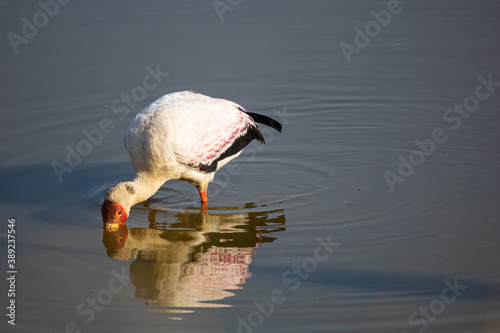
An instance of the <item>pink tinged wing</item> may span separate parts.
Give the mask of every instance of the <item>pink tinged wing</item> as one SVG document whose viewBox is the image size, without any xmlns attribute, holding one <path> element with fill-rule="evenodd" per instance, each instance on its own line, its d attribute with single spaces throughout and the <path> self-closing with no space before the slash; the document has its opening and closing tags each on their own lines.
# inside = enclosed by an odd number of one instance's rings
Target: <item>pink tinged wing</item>
<svg viewBox="0 0 500 333">
<path fill-rule="evenodd" d="M 238 109 L 240 106 L 232 102 L 220 99 L 206 98 L 194 100 L 187 104 L 189 107 L 184 106 L 182 110 L 178 110 L 180 120 L 175 142 L 174 151 L 179 162 L 200 169 L 210 165 L 230 149 L 237 139 L 245 135 L 249 130 L 254 129 L 258 131 L 255 122 L 246 114 Z M 214 170 L 203 170 L 206 171 L 216 171 Z"/>
</svg>

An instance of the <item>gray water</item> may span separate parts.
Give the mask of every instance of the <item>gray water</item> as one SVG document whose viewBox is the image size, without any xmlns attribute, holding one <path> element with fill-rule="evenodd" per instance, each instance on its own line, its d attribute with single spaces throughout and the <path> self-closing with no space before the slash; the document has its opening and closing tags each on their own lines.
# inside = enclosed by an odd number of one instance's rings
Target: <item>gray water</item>
<svg viewBox="0 0 500 333">
<path fill-rule="evenodd" d="M 499 220 L 500 118 L 500 6 L 498 1 L 319 1 L 223 1 L 73 1 L 48 8 L 48 16 L 37 1 L 3 1 L 1 5 L 1 172 L 1 267 L 6 277 L 8 219 L 16 219 L 16 326 L 7 324 L 8 282 L 1 278 L 2 332 L 454 332 L 498 332 L 500 328 Z M 180 181 L 168 181 L 148 203 L 133 207 L 125 230 L 103 232 L 100 207 L 107 188 L 134 175 L 123 142 L 123 134 L 135 114 L 164 93 L 191 90 L 237 102 L 249 110 L 271 116 L 284 124 L 281 134 L 262 128 L 267 144 L 251 143 L 236 160 L 219 171 L 208 192 L 208 212 L 202 213 L 194 186 Z"/>
</svg>

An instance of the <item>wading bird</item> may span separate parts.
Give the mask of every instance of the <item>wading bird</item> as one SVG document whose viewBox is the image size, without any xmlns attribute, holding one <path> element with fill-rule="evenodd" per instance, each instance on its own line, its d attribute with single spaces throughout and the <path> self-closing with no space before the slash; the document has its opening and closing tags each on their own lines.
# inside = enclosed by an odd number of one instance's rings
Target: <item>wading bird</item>
<svg viewBox="0 0 500 333">
<path fill-rule="evenodd" d="M 282 128 L 280 123 L 266 116 L 246 111 L 242 106 L 230 101 L 206 96 L 198 93 L 185 91 L 168 94 L 163 96 L 138 113 L 128 128 L 125 135 L 125 146 L 128 150 L 135 173 L 134 180 L 120 183 L 110 189 L 105 196 L 101 211 L 104 223 L 124 225 L 132 206 L 148 199 L 169 179 L 178 179 L 191 183 L 199 190 L 202 206 L 207 203 L 207 185 L 212 181 L 217 170 L 239 155 L 245 146 L 255 139 L 263 143 L 264 139 L 255 122 L 267 125 L 280 132 Z"/>
</svg>

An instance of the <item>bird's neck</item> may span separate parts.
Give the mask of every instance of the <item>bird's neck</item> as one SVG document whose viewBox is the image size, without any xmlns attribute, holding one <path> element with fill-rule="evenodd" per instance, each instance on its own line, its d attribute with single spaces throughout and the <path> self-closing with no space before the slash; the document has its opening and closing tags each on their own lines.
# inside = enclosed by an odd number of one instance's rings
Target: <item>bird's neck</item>
<svg viewBox="0 0 500 333">
<path fill-rule="evenodd" d="M 159 189 L 168 179 L 161 177 L 161 178 L 150 176 L 152 175 L 140 173 L 136 175 L 133 181 L 130 182 L 135 190 L 135 192 L 131 197 L 131 206 L 144 201 L 148 199 L 156 193 Z"/>
<path fill-rule="evenodd" d="M 128 216 L 131 207 L 138 203 L 145 201 L 158 191 L 164 182 L 168 180 L 167 178 L 159 178 L 146 173 L 138 173 L 133 181 L 122 182 L 110 189 L 106 195 L 105 200 L 120 204 L 126 211 Z"/>
</svg>

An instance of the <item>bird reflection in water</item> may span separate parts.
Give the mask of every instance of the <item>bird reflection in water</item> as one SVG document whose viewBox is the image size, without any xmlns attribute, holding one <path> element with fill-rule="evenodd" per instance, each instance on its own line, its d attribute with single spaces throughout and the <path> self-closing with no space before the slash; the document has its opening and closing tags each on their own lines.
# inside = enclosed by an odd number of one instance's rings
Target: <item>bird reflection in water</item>
<svg viewBox="0 0 500 333">
<path fill-rule="evenodd" d="M 275 238 L 269 234 L 285 230 L 285 218 L 283 210 L 226 214 L 192 213 L 180 213 L 169 219 L 177 219 L 172 224 L 167 221 L 157 222 L 158 217 L 167 214 L 163 211 L 153 210 L 149 213 L 149 228 L 129 228 L 125 225 L 104 225 L 103 241 L 109 257 L 116 260 L 133 260 L 130 269 L 130 279 L 136 288 L 135 297 L 146 300 L 149 305 L 172 307 L 225 307 L 230 305 L 212 302 L 235 295 L 228 290 L 241 289 L 247 278 L 251 276 L 249 266 L 254 249 L 264 243 L 273 242 Z M 229 208 L 212 208 L 211 211 L 223 212 Z M 251 204 L 247 204 L 246 208 L 256 208 Z"/>
</svg>

